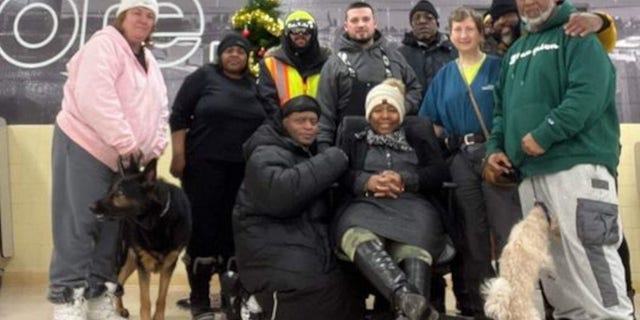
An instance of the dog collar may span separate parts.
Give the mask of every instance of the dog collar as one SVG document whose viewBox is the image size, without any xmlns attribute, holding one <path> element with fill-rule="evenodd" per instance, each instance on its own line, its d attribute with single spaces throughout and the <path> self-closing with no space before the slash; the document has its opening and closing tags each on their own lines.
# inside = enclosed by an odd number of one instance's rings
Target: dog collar
<svg viewBox="0 0 640 320">
<path fill-rule="evenodd" d="M 170 208 L 171 200 L 171 195 L 169 194 L 167 198 L 167 200 L 164 207 L 162 213 L 161 211 L 160 217 L 162 217 L 167 214 Z"/>
<path fill-rule="evenodd" d="M 544 203 L 540 201 L 536 201 L 534 204 L 534 206 L 537 206 L 541 208 L 544 213 L 547 220 L 550 225 L 551 223 L 551 218 L 547 207 Z"/>
</svg>

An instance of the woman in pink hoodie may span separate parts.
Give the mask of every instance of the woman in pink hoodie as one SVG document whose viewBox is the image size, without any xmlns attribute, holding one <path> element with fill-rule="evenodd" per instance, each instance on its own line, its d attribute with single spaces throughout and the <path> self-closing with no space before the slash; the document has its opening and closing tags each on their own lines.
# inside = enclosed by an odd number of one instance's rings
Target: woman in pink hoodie
<svg viewBox="0 0 640 320">
<path fill-rule="evenodd" d="M 67 65 L 68 79 L 64 87 L 64 96 L 54 131 L 52 161 L 52 203 L 53 251 L 50 269 L 50 283 L 48 298 L 54 305 L 54 319 L 76 320 L 99 319 L 123 319 L 115 313 L 111 300 L 117 289 L 115 260 L 116 244 L 120 223 L 112 221 L 98 222 L 88 206 L 106 193 L 110 182 L 117 170 L 119 156 L 128 159 L 132 156 L 143 164 L 161 155 L 168 142 L 168 115 L 166 87 L 160 69 L 149 48 L 151 35 L 158 17 L 158 6 L 156 0 L 121 0 L 115 23 L 100 30 L 73 56 Z"/>
</svg>

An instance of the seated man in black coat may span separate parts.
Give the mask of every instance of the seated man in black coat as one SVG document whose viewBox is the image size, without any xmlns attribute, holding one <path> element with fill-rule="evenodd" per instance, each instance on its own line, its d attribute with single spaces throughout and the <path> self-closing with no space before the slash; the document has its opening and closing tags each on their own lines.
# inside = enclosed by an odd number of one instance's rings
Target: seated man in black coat
<svg viewBox="0 0 640 320">
<path fill-rule="evenodd" d="M 328 199 L 328 192 L 331 186 L 344 172 L 347 167 L 348 159 L 344 152 L 333 146 L 320 153 L 316 153 L 315 139 L 318 129 L 319 106 L 313 98 L 304 95 L 293 98 L 283 105 L 275 120 L 260 127 L 244 145 L 244 155 L 247 160 L 245 177 L 237 198 L 233 219 L 236 254 L 241 283 L 257 301 L 258 306 L 249 304 L 251 313 L 261 313 L 260 319 L 350 320 L 363 318 L 364 305 L 362 297 L 352 285 L 354 281 L 346 278 L 337 263 L 329 239 L 328 225 L 331 220 Z"/>
</svg>

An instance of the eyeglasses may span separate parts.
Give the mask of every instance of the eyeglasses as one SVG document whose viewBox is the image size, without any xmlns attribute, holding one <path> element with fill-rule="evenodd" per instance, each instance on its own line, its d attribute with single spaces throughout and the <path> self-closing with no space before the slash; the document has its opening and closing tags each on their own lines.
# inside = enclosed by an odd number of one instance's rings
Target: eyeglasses
<svg viewBox="0 0 640 320">
<path fill-rule="evenodd" d="M 295 27 L 288 29 L 288 31 L 289 34 L 298 35 L 305 35 L 303 36 L 311 35 L 311 30 L 305 27 Z"/>
</svg>

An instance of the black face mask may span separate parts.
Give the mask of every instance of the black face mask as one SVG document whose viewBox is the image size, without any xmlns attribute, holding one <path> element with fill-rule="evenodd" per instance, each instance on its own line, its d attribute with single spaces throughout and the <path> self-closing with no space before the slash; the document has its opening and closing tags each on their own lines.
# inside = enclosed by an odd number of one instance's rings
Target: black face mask
<svg viewBox="0 0 640 320">
<path fill-rule="evenodd" d="M 313 68 L 318 63 L 318 59 L 320 59 L 320 47 L 317 38 L 317 32 L 314 28 L 311 32 L 311 38 L 305 47 L 298 47 L 290 38 L 288 34 L 283 35 L 283 48 L 291 61 L 298 70 L 303 73 L 309 68 Z"/>
<path fill-rule="evenodd" d="M 310 34 L 312 35 L 310 39 L 304 47 L 300 47 L 295 44 L 294 41 L 291 40 L 290 35 L 291 33 L 287 34 L 285 43 L 288 48 L 289 51 L 294 53 L 298 55 L 303 55 L 307 52 L 308 52 L 311 47 L 314 40 L 313 34 L 308 32 L 302 33 L 303 34 Z"/>
</svg>

